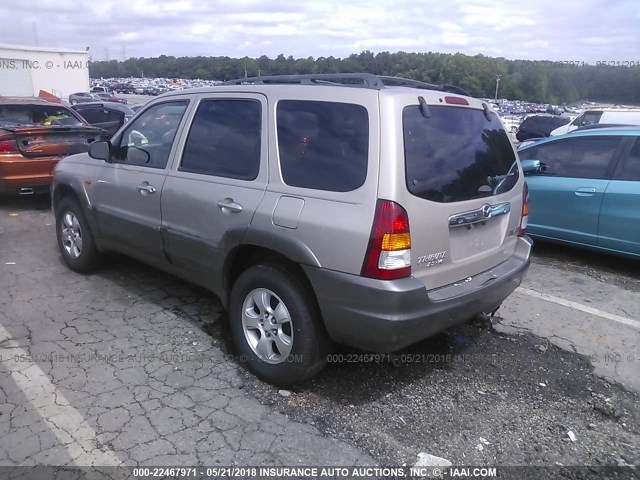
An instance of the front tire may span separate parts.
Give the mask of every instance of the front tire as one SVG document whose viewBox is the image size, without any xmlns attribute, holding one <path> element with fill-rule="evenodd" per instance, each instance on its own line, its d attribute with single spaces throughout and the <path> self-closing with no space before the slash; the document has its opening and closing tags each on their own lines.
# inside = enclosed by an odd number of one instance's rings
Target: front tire
<svg viewBox="0 0 640 480">
<path fill-rule="evenodd" d="M 277 266 L 260 264 L 245 270 L 234 283 L 231 294 L 229 314 L 231 332 L 240 357 L 258 377 L 278 386 L 287 386 L 304 381 L 319 372 L 326 364 L 329 342 L 323 326 L 314 296 L 295 272 Z"/>
<path fill-rule="evenodd" d="M 62 200 L 56 209 L 56 232 L 59 249 L 65 262 L 71 270 L 81 273 L 87 273 L 93 270 L 99 265 L 100 255 L 96 247 L 95 242 L 81 207 L 75 199 L 68 197 Z"/>
</svg>

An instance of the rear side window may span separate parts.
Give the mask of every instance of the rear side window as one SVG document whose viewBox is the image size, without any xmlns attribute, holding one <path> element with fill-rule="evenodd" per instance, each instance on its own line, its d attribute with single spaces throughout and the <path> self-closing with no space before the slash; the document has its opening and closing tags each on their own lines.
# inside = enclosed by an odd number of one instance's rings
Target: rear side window
<svg viewBox="0 0 640 480">
<path fill-rule="evenodd" d="M 256 178 L 260 169 L 261 104 L 258 100 L 232 99 L 215 99 L 202 101 L 195 115 L 185 146 L 180 169 L 182 171 L 243 180 L 252 180 Z"/>
<path fill-rule="evenodd" d="M 353 104 L 331 102 L 287 100 L 278 102 L 277 111 L 277 132 L 281 174 L 284 182 L 292 186 L 321 190 L 341 192 L 351 191 L 363 185 L 367 175 L 369 131 L 368 113 L 365 107 Z"/>
<path fill-rule="evenodd" d="M 581 178 L 604 179 L 611 177 L 608 173 L 611 161 L 621 141 L 621 137 L 613 136 L 594 136 L 592 137 L 576 137 L 558 140 L 531 147 L 520 151 L 519 155 L 521 159 L 532 159 L 539 160 L 546 165 L 544 175 Z"/>
<path fill-rule="evenodd" d="M 443 203 L 456 202 L 500 194 L 512 190 L 519 178 L 516 158 L 510 141 L 498 117 L 491 113 L 488 120 L 482 110 L 442 106 L 429 106 L 429 117 L 422 116 L 418 105 L 404 108 L 403 115 L 405 161 L 407 188 L 412 194 L 425 199 Z"/>
</svg>

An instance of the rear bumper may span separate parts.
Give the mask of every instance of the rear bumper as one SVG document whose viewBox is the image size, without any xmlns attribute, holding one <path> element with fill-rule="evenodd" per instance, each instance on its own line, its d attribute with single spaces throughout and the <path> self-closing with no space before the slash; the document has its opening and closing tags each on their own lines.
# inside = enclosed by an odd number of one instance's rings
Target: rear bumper
<svg viewBox="0 0 640 480">
<path fill-rule="evenodd" d="M 52 182 L 53 174 L 56 164 L 60 161 L 60 157 L 25 158 L 21 155 L 5 155 L 0 158 L 0 193 L 19 193 L 22 188 L 30 188 L 37 192 L 46 192 L 49 188 Z"/>
<path fill-rule="evenodd" d="M 461 323 L 480 313 L 493 311 L 520 285 L 528 268 L 532 242 L 529 237 L 519 238 L 514 256 L 490 270 L 477 275 L 470 280 L 429 291 L 418 280 L 411 278 L 389 281 L 376 280 L 313 267 L 304 267 L 315 291 L 328 333 L 336 342 L 375 352 L 391 352 L 431 336 L 454 325 Z"/>
</svg>

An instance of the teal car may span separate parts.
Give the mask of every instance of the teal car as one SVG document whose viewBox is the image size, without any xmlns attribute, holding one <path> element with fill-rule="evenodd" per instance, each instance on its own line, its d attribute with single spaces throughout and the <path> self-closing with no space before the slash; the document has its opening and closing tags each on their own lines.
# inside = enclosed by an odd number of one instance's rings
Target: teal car
<svg viewBox="0 0 640 480">
<path fill-rule="evenodd" d="M 640 127 L 611 127 L 579 131 L 543 140 L 520 148 L 518 152 L 529 189 L 529 221 L 527 233 L 535 238 L 546 239 L 633 257 L 640 258 Z"/>
</svg>

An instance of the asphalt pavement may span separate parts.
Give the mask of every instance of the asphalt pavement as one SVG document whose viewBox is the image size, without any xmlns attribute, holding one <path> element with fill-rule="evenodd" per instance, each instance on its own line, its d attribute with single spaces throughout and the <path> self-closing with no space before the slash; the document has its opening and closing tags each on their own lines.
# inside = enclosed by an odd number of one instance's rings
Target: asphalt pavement
<svg viewBox="0 0 640 480">
<path fill-rule="evenodd" d="M 68 271 L 57 250 L 53 218 L 46 197 L 0 198 L 0 465 L 414 465 L 422 452 L 444 458 L 456 465 L 640 465 L 640 444 L 640 348 L 640 263 L 538 243 L 527 279 L 493 317 L 465 324 L 385 358 L 366 357 L 356 350 L 337 348 L 327 369 L 310 382 L 283 392 L 256 379 L 235 355 L 219 302 L 209 292 L 124 257 L 114 256 L 102 270 L 89 276 Z"/>
</svg>

